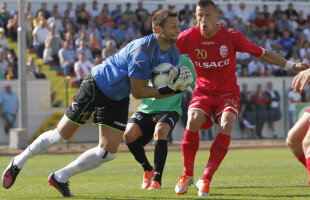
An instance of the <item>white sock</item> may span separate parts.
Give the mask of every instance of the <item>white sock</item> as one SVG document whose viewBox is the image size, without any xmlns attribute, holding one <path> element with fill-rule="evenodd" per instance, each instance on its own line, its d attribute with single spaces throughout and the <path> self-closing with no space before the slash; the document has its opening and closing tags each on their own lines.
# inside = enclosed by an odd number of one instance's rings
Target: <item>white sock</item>
<svg viewBox="0 0 310 200">
<path fill-rule="evenodd" d="M 48 131 L 43 133 L 32 143 L 20 154 L 18 155 L 14 158 L 14 163 L 19 169 L 24 166 L 24 165 L 29 158 L 44 152 L 46 151 L 52 146 L 63 142 L 64 140 L 61 136 L 56 127 L 55 129 L 51 130 Z"/>
<path fill-rule="evenodd" d="M 87 151 L 82 154 L 75 160 L 62 169 L 54 173 L 56 180 L 62 183 L 66 183 L 71 177 L 75 175 L 98 167 L 103 163 L 112 160 L 116 157 L 117 153 L 110 153 L 104 150 L 99 146 L 97 146 Z"/>
</svg>

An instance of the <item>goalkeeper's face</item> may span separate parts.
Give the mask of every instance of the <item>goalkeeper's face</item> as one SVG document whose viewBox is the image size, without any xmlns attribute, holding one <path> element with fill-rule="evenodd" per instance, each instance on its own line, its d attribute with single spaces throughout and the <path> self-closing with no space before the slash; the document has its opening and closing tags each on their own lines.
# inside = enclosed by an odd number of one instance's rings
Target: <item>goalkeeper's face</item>
<svg viewBox="0 0 310 200">
<path fill-rule="evenodd" d="M 177 42 L 178 40 L 178 36 L 180 32 L 180 25 L 178 19 L 175 17 L 168 17 L 166 22 L 162 28 L 161 35 L 162 39 L 166 42 L 170 44 L 173 44 Z"/>
</svg>

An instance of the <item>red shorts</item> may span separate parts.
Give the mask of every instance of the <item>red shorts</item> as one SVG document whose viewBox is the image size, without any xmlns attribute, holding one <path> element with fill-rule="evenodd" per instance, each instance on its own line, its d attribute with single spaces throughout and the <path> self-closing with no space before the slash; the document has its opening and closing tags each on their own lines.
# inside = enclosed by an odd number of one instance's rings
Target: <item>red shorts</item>
<svg viewBox="0 0 310 200">
<path fill-rule="evenodd" d="M 195 91 L 193 94 L 191 102 L 189 106 L 188 110 L 195 109 L 201 110 L 202 111 L 209 117 L 205 123 L 201 128 L 202 129 L 209 129 L 213 124 L 211 118 L 213 116 L 214 121 L 217 122 L 219 117 L 221 116 L 223 112 L 229 112 L 227 111 L 234 113 L 237 118 L 240 104 L 239 103 L 240 96 L 240 92 L 235 92 L 223 95 L 208 95 L 204 94 L 199 91 Z"/>
</svg>

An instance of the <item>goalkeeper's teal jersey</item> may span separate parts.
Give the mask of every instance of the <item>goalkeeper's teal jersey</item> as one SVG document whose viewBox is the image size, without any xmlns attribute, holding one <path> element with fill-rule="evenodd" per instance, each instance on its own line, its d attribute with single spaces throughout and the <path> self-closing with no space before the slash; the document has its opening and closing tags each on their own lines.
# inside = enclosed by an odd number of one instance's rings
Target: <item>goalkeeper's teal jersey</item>
<svg viewBox="0 0 310 200">
<path fill-rule="evenodd" d="M 161 99 L 150 98 L 144 99 L 141 105 L 139 106 L 138 111 L 139 112 L 153 114 L 153 113 L 157 113 L 165 111 L 175 111 L 181 116 L 182 112 L 181 105 L 183 92 L 175 95 L 174 96 Z M 192 89 L 194 89 L 196 80 L 196 75 L 192 61 L 186 56 L 185 55 L 181 55 L 179 61 L 178 66 L 187 66 L 190 70 L 193 76 L 193 83 L 190 85 Z"/>
</svg>

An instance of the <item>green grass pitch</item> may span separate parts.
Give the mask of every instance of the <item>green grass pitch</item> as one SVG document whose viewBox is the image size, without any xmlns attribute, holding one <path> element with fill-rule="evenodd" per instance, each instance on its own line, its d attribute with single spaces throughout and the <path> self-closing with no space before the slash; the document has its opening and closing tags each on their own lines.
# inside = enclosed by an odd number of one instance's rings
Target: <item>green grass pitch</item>
<svg viewBox="0 0 310 200">
<path fill-rule="evenodd" d="M 248 199 L 256 200 L 265 199 L 267 200 L 272 199 L 287 200 L 298 199 L 310 199 L 310 189 L 307 185 L 308 179 L 306 170 L 291 154 L 288 149 L 242 149 L 240 150 L 230 150 L 221 166 L 213 178 L 210 191 L 211 195 L 204 199 L 227 199 L 231 200 Z M 142 178 L 142 169 L 134 159 L 132 155 L 128 153 L 119 153 L 117 158 L 111 162 L 103 164 L 101 167 L 72 177 L 70 186 L 72 191 L 76 196 L 74 199 L 92 199 L 96 200 L 107 199 L 113 200 L 128 199 L 133 199 L 137 200 L 146 199 L 152 200 L 171 199 L 202 199 L 202 197 L 198 197 L 196 188 L 192 185 L 186 195 L 175 195 L 174 188 L 182 171 L 182 161 L 181 152 L 169 152 L 163 177 L 162 186 L 162 190 L 158 191 L 149 191 L 140 189 Z M 63 167 L 74 159 L 79 155 L 40 155 L 29 160 L 25 167 L 22 169 L 13 187 L 7 190 L 0 188 L 0 200 L 9 199 L 32 199 L 62 199 L 61 194 L 47 183 L 47 178 L 50 173 Z M 195 181 L 199 179 L 205 167 L 209 155 L 209 151 L 199 151 L 196 158 L 194 175 Z M 12 157 L 4 156 L 0 156 L 0 168 L 1 174 Z M 147 153 L 147 154 L 153 163 L 153 153 Z"/>
</svg>

